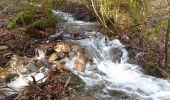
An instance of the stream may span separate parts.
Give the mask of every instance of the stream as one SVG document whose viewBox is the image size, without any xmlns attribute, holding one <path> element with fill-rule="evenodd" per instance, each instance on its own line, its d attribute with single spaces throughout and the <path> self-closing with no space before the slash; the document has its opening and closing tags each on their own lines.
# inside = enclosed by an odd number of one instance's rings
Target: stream
<svg viewBox="0 0 170 100">
<path fill-rule="evenodd" d="M 169 100 L 170 96 L 170 81 L 150 76 L 143 74 L 140 70 L 140 66 L 128 63 L 127 64 L 128 57 L 128 53 L 124 47 L 124 46 L 120 41 L 116 39 L 114 40 L 110 40 L 105 36 L 98 32 L 96 32 L 95 23 L 84 22 L 80 21 L 76 21 L 71 15 L 64 13 L 60 12 L 56 12 L 54 11 L 55 14 L 62 14 L 64 19 L 67 20 L 68 27 L 70 26 L 82 30 L 81 34 L 83 34 L 91 38 L 88 38 L 80 40 L 66 40 L 78 43 L 84 46 L 89 50 L 92 55 L 94 60 L 93 65 L 89 64 L 86 65 L 86 69 L 84 73 L 80 74 L 78 73 L 78 74 L 85 82 L 87 87 L 94 87 L 97 86 L 95 85 L 102 86 L 102 88 L 99 92 L 95 92 L 100 94 L 96 94 L 96 96 L 100 97 L 108 95 L 109 98 L 109 93 L 108 91 L 120 91 L 128 95 L 134 96 L 136 99 L 145 100 Z M 119 48 L 122 53 L 121 56 L 120 62 L 115 60 L 114 58 L 117 52 L 112 51 L 115 48 Z M 73 70 L 74 73 L 77 73 L 73 68 L 73 60 L 68 60 L 67 67 L 72 70 Z M 117 98 L 111 97 L 110 98 L 111 99 L 115 99 Z"/>
<path fill-rule="evenodd" d="M 166 79 L 162 79 L 147 75 L 146 75 L 141 72 L 141 68 L 137 65 L 131 64 L 127 62 L 128 60 L 128 53 L 126 49 L 123 47 L 125 47 L 118 39 L 112 40 L 98 32 L 97 31 L 97 23 L 86 22 L 80 21 L 75 20 L 72 15 L 58 11 L 53 11 L 53 13 L 58 16 L 58 15 L 62 16 L 65 21 L 66 19 L 65 26 L 66 27 L 72 31 L 72 32 L 79 33 L 83 36 L 87 37 L 83 39 L 72 40 L 70 39 L 66 39 L 65 41 L 76 43 L 77 43 L 84 47 L 91 53 L 93 60 L 91 63 L 89 61 L 86 65 L 85 71 L 83 72 L 79 72 L 73 68 L 74 66 L 73 67 L 75 60 L 73 59 L 65 59 L 67 63 L 66 62 L 66 67 L 71 70 L 71 71 L 77 75 L 82 78 L 85 83 L 85 87 L 84 91 L 91 93 L 96 100 L 116 100 L 127 99 L 123 97 L 128 96 L 128 100 L 163 100 L 169 100 L 170 96 L 170 80 Z M 57 32 L 57 33 L 51 36 L 52 37 L 56 37 L 61 34 L 63 34 L 63 32 Z M 12 86 L 16 85 L 16 82 L 17 81 L 13 81 L 8 85 Z M 39 73 L 36 77 L 40 78 L 43 76 Z M 21 79 L 19 80 L 18 78 L 17 82 L 21 83 L 19 86 L 22 84 Z M 71 34 L 64 34 L 65 36 L 69 36 Z M 115 58 L 120 55 L 120 59 Z M 42 57 L 44 57 L 44 55 L 42 52 Z M 27 83 L 22 83 L 25 85 Z M 90 99 L 93 100 L 95 99 Z"/>
</svg>

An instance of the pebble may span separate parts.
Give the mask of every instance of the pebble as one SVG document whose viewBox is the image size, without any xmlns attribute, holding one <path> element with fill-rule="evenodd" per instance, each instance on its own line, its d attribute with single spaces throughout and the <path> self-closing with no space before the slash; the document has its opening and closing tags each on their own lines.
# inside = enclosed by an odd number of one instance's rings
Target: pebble
<svg viewBox="0 0 170 100">
<path fill-rule="evenodd" d="M 0 50 L 3 50 L 8 49 L 8 46 L 4 45 L 1 45 L 0 48 Z"/>
</svg>

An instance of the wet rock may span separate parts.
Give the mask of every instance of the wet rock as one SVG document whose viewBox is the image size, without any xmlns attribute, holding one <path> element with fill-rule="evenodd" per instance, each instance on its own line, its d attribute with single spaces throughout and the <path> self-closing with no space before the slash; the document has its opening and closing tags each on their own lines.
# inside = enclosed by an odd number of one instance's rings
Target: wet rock
<svg viewBox="0 0 170 100">
<path fill-rule="evenodd" d="M 57 52 L 62 52 L 60 51 L 68 53 L 70 59 L 73 59 L 73 57 L 75 58 L 74 69 L 78 70 L 79 71 L 84 72 L 86 64 L 87 64 L 87 62 L 92 60 L 92 56 L 88 50 L 87 50 L 82 46 L 78 44 L 74 43 L 62 42 L 58 42 L 60 43 L 56 43 L 58 44 L 54 46 L 54 50 Z"/>
<path fill-rule="evenodd" d="M 69 99 L 72 100 L 113 100 L 109 97 L 103 96 L 103 93 L 101 94 L 102 91 L 101 91 L 103 88 L 103 86 L 94 86 L 96 87 L 84 88 L 81 90 L 79 90 L 73 93 L 71 98 Z"/>
<path fill-rule="evenodd" d="M 15 55 L 11 58 L 10 63 L 10 67 L 13 67 L 14 66 L 22 72 L 20 73 L 25 73 L 30 72 L 28 73 L 34 72 L 38 69 L 37 68 L 32 60 L 32 59 L 24 57 L 21 57 L 17 55 Z M 14 73 L 16 73 L 15 70 L 10 70 Z"/>
<path fill-rule="evenodd" d="M 49 56 L 48 61 L 51 62 L 57 60 L 63 59 L 66 55 L 64 52 L 55 52 L 53 53 Z"/>
<path fill-rule="evenodd" d="M 75 60 L 74 64 L 75 68 L 73 69 L 75 69 L 82 72 L 86 69 L 85 68 L 87 62 L 85 58 L 81 55 L 78 55 Z"/>
<path fill-rule="evenodd" d="M 72 48 L 71 47 L 72 44 L 69 44 L 64 42 L 60 42 L 58 43 L 54 46 L 54 50 L 57 52 L 62 52 L 60 51 L 66 52 L 70 52 Z"/>
<path fill-rule="evenodd" d="M 85 85 L 85 84 L 82 79 L 78 76 L 71 72 L 70 74 L 64 75 L 61 79 L 65 84 L 71 75 L 71 78 L 68 84 L 68 85 L 71 89 L 82 90 Z"/>
<path fill-rule="evenodd" d="M 8 63 L 8 64 L 5 65 L 0 71 L 0 80 L 3 81 L 9 81 L 16 76 L 18 76 L 17 72 L 11 67 L 15 66 L 22 74 L 27 74 L 38 71 L 38 69 L 32 61 L 31 63 L 31 59 L 23 57 L 22 57 L 15 55 L 14 55 Z"/>
<path fill-rule="evenodd" d="M 123 35 L 122 37 L 121 35 L 121 39 L 125 42 L 128 43 L 126 42 L 130 42 L 130 39 L 127 35 Z"/>
<path fill-rule="evenodd" d="M 66 66 L 64 66 L 66 62 L 62 60 L 58 61 L 54 61 L 53 63 L 54 69 L 55 67 L 58 71 L 63 72 L 64 69 L 65 71 L 64 67 Z"/>
<path fill-rule="evenodd" d="M 132 95 L 129 96 L 129 95 L 121 91 L 115 90 L 110 90 L 109 93 L 112 97 L 113 96 L 114 99 L 117 100 L 125 100 L 123 99 L 130 100 L 136 100 L 136 97 Z"/>
<path fill-rule="evenodd" d="M 8 96 L 7 96 L 2 99 L 3 100 L 14 100 L 14 98 L 15 98 L 19 95 L 17 94 L 13 94 Z"/>
<path fill-rule="evenodd" d="M 4 45 L 1 45 L 0 48 L 0 50 L 3 50 L 8 49 L 8 46 Z"/>
<path fill-rule="evenodd" d="M 109 54 L 113 55 L 112 56 L 111 60 L 112 58 L 114 62 L 116 62 L 120 63 L 122 54 L 123 54 L 120 48 L 112 48 L 112 51 L 111 49 Z"/>
<path fill-rule="evenodd" d="M 78 93 L 74 94 L 74 96 L 72 98 L 70 98 L 70 100 L 100 100 L 96 98 L 94 95 L 83 95 L 82 94 L 78 92 Z M 100 99 L 101 100 L 101 99 Z"/>
<path fill-rule="evenodd" d="M 8 66 L 0 70 L 0 81 L 3 82 L 7 82 L 11 80 L 13 78 L 17 76 L 17 74 L 13 72 L 10 71 L 12 70 L 10 66 Z"/>
</svg>

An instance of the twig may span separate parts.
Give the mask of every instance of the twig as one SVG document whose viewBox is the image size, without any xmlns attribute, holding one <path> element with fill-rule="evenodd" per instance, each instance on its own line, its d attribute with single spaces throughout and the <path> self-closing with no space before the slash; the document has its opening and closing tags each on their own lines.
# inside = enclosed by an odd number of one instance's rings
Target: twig
<svg viewBox="0 0 170 100">
<path fill-rule="evenodd" d="M 108 28 L 108 27 L 105 22 L 106 21 L 102 19 L 102 16 L 101 18 L 97 11 L 97 8 L 96 8 L 93 0 L 91 0 L 91 3 L 94 11 L 96 15 L 104 26 L 108 31 L 114 34 L 114 32 Z"/>
<path fill-rule="evenodd" d="M 33 84 L 37 84 L 37 82 L 34 76 L 31 75 L 31 76 L 33 80 Z"/>
<path fill-rule="evenodd" d="M 64 86 L 65 89 L 70 81 L 71 77 L 70 75 L 67 81 Z"/>
</svg>

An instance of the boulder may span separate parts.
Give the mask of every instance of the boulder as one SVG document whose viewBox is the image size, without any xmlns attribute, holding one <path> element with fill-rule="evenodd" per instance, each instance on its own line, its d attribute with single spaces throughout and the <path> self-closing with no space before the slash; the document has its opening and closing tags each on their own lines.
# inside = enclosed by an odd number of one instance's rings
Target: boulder
<svg viewBox="0 0 170 100">
<path fill-rule="evenodd" d="M 54 50 L 57 52 L 62 52 L 60 51 L 67 53 L 68 53 L 70 59 L 71 59 L 75 58 L 74 69 L 79 71 L 84 72 L 86 64 L 88 61 L 92 60 L 92 56 L 88 50 L 84 47 L 78 44 L 69 42 L 60 42 L 58 43 L 54 46 Z"/>
</svg>

